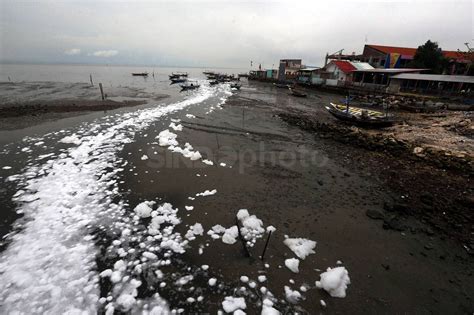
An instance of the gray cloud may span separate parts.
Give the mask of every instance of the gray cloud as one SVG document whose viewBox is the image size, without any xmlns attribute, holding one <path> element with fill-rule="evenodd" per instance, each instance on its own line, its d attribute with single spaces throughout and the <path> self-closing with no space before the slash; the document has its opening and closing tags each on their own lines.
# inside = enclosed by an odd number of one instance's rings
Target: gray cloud
<svg viewBox="0 0 474 315">
<path fill-rule="evenodd" d="M 0 55 L 2 60 L 54 62 L 104 62 L 105 58 L 97 58 L 94 52 L 102 56 L 107 55 L 107 63 L 173 65 L 249 67 L 250 60 L 269 68 L 281 58 L 303 58 L 307 65 L 321 65 L 327 52 L 331 53 L 343 48 L 346 53 L 361 52 L 365 43 L 388 45 L 417 47 L 429 39 L 438 41 L 442 48 L 450 50 L 463 49 L 465 42 L 472 42 L 473 28 L 473 9 L 471 1 L 380 0 L 374 1 L 289 1 L 285 2 L 191 1 L 179 2 L 123 1 L 93 1 L 67 2 L 39 1 L 31 2 L 2 0 L 0 4 Z M 91 53 L 65 56 L 64 52 L 72 47 Z M 106 51 L 116 51 L 121 53 L 115 54 Z"/>
</svg>

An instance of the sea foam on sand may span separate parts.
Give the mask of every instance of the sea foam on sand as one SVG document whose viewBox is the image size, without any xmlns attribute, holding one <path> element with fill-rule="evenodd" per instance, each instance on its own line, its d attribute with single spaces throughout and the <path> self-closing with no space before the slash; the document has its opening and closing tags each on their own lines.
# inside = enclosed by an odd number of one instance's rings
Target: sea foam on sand
<svg viewBox="0 0 474 315">
<path fill-rule="evenodd" d="M 342 298 L 346 297 L 346 291 L 347 287 L 350 282 L 349 274 L 345 267 L 336 267 L 332 269 L 328 268 L 326 272 L 325 272 L 320 275 L 320 281 L 316 281 L 316 286 L 325 290 L 333 297 L 337 297 Z"/>
</svg>

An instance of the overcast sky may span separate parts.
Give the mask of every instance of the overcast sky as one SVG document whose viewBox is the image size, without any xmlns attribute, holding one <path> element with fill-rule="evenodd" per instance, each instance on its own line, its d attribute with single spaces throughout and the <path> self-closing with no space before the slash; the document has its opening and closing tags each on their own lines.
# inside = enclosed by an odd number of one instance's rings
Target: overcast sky
<svg viewBox="0 0 474 315">
<path fill-rule="evenodd" d="M 162 1 L 19 1 L 0 0 L 0 61 L 19 62 L 128 64 L 142 65 L 248 67 L 250 60 L 269 68 L 281 58 L 303 58 L 305 64 L 318 66 L 322 65 L 326 52 L 334 52 L 344 48 L 344 53 L 361 53 L 365 43 L 399 46 L 417 47 L 429 39 L 436 41 L 446 50 L 465 49 L 464 42 L 473 43 L 473 6 L 471 0 L 417 1 L 347 1 L 341 0 L 315 1 Z"/>
</svg>

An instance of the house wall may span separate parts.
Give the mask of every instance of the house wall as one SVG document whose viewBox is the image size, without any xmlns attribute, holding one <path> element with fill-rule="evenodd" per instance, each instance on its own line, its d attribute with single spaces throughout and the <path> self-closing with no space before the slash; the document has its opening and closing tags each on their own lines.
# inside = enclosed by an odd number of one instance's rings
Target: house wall
<svg viewBox="0 0 474 315">
<path fill-rule="evenodd" d="M 342 71 L 334 64 L 330 64 L 326 67 L 326 71 L 331 73 L 331 74 L 328 79 L 332 79 L 342 81 L 346 81 L 347 79 L 347 75 Z"/>
<path fill-rule="evenodd" d="M 362 56 L 363 61 L 367 62 L 375 68 L 384 68 L 385 66 L 386 54 L 379 51 L 365 44 Z"/>
</svg>

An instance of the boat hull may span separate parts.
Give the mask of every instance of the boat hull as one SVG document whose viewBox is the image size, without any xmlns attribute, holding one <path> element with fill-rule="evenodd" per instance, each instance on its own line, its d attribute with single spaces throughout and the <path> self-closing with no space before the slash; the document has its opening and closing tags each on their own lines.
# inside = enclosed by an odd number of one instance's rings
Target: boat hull
<svg viewBox="0 0 474 315">
<path fill-rule="evenodd" d="M 345 108 L 345 105 L 339 105 L 331 103 L 330 106 L 325 107 L 331 115 L 340 120 L 346 122 L 363 127 L 376 128 L 380 128 L 392 126 L 396 122 L 394 118 L 390 116 L 388 116 L 381 112 L 375 111 L 367 111 L 367 117 L 363 117 L 362 113 L 362 109 L 357 108 L 353 107 L 349 107 L 349 111 L 344 110 L 341 108 Z"/>
</svg>

